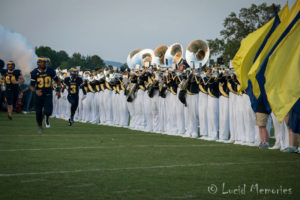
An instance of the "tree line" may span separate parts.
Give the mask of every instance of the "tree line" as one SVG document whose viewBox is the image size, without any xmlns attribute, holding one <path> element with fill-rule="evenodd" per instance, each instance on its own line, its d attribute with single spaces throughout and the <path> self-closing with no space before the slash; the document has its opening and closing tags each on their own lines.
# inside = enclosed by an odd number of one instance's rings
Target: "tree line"
<svg viewBox="0 0 300 200">
<path fill-rule="evenodd" d="M 50 47 L 46 46 L 35 47 L 35 52 L 37 56 L 43 56 L 47 57 L 51 59 L 51 66 L 55 68 L 59 67 L 62 69 L 69 69 L 73 67 L 80 66 L 82 70 L 97 70 L 102 69 L 106 67 L 112 68 L 112 66 L 106 66 L 104 61 L 100 56 L 96 55 L 88 56 L 84 56 L 79 53 L 74 53 L 71 57 L 63 50 L 58 51 L 54 50 Z M 124 63 L 120 68 L 121 72 L 127 69 L 128 67 L 126 63 Z"/>
<path fill-rule="evenodd" d="M 238 50 L 240 46 L 241 40 L 247 36 L 250 33 L 256 30 L 262 26 L 274 17 L 275 12 L 280 10 L 280 4 L 273 4 L 268 7 L 266 3 L 263 3 L 259 5 L 252 4 L 249 8 L 244 8 L 240 9 L 239 13 L 231 12 L 228 17 L 226 17 L 223 23 L 224 29 L 220 31 L 221 38 L 209 39 L 208 42 L 212 55 L 219 56 L 223 62 L 228 63 L 228 61 L 233 59 L 234 56 Z"/>
<path fill-rule="evenodd" d="M 103 60 L 100 56 L 96 55 L 88 56 L 84 56 L 79 53 L 75 53 L 70 57 L 64 50 L 56 51 L 47 46 L 39 46 L 41 47 L 36 47 L 35 50 L 37 56 L 42 56 L 49 57 L 51 60 L 51 65 L 56 68 L 57 67 L 64 68 L 62 69 L 67 69 L 78 66 L 81 66 L 81 69 L 85 70 L 88 69 L 92 70 L 99 69 L 106 67 L 106 66 Z"/>
</svg>

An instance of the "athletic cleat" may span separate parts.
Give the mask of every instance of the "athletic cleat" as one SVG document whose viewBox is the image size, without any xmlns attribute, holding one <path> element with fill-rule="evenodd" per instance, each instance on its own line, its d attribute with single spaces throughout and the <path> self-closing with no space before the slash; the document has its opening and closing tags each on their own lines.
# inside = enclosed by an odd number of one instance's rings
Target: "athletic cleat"
<svg viewBox="0 0 300 200">
<path fill-rule="evenodd" d="M 46 128 L 50 128 L 50 122 L 47 120 L 45 120 L 45 124 Z"/>
<path fill-rule="evenodd" d="M 39 126 L 39 131 L 38 132 L 39 134 L 43 134 L 43 130 L 42 125 L 40 128 Z"/>
<path fill-rule="evenodd" d="M 12 116 L 8 115 L 8 119 L 11 120 L 12 120 Z"/>
<path fill-rule="evenodd" d="M 282 152 L 286 152 L 291 153 L 297 152 L 297 151 L 296 147 L 288 147 L 284 149 L 283 148 Z"/>
<path fill-rule="evenodd" d="M 68 121 L 68 126 L 72 126 L 72 120 L 70 118 Z"/>
<path fill-rule="evenodd" d="M 259 146 L 257 147 L 260 149 L 268 149 L 269 147 L 269 143 L 265 142 L 261 142 Z"/>
</svg>

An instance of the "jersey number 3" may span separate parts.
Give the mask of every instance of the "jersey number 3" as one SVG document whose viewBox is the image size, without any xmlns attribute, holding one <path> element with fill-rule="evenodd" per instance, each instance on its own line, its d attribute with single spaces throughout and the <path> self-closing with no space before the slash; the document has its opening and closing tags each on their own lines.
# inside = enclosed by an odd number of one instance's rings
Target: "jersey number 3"
<svg viewBox="0 0 300 200">
<path fill-rule="evenodd" d="M 70 93 L 72 94 L 76 94 L 76 85 L 72 85 L 70 86 L 71 88 Z"/>
</svg>

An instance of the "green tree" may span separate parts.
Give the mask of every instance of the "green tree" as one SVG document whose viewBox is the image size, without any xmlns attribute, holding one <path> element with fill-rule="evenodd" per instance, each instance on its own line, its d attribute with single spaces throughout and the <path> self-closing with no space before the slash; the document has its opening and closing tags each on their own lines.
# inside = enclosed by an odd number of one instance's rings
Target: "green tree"
<svg viewBox="0 0 300 200">
<path fill-rule="evenodd" d="M 104 62 L 99 56 L 95 55 L 91 56 L 87 56 L 85 62 L 85 67 L 91 69 L 100 69 L 105 67 L 105 63 Z"/>
<path fill-rule="evenodd" d="M 54 50 L 47 46 L 41 46 L 35 48 L 36 54 L 39 56 L 43 56 L 48 57 L 51 59 L 51 63 L 52 67 L 56 67 L 67 68 L 67 69 L 78 66 L 81 66 L 82 69 L 88 69 L 93 70 L 103 68 L 105 67 L 105 64 L 103 60 L 100 56 L 96 55 L 90 56 L 84 56 L 79 53 L 74 53 L 70 58 L 69 56 L 66 52 L 62 50 L 58 51 L 58 52 Z"/>
<path fill-rule="evenodd" d="M 52 67 L 56 67 L 60 66 L 62 62 L 70 60 L 68 54 L 64 51 L 60 50 L 62 51 L 57 52 L 49 47 L 47 46 L 40 46 L 35 48 L 35 53 L 36 51 L 37 56 L 42 56 L 50 58 Z"/>
<path fill-rule="evenodd" d="M 68 68 L 74 67 L 77 66 L 81 66 L 83 70 L 84 69 L 86 68 L 85 63 L 85 57 L 83 56 L 79 53 L 74 53 L 70 59 L 69 58 L 68 65 L 69 65 Z"/>
<path fill-rule="evenodd" d="M 37 47 L 36 46 L 35 51 L 37 55 L 37 56 L 42 57 L 47 57 L 51 59 L 51 65 L 54 66 L 56 65 L 56 51 L 52 50 L 50 47 L 46 46 L 39 46 L 41 47 Z"/>
<path fill-rule="evenodd" d="M 259 5 L 252 4 L 250 8 L 244 8 L 240 9 L 239 15 L 233 12 L 224 20 L 223 26 L 224 24 L 224 29 L 220 31 L 221 38 L 217 38 L 212 40 L 208 40 L 212 55 L 218 56 L 222 56 L 226 62 L 233 58 L 240 46 L 241 40 L 247 36 L 250 33 L 256 30 L 262 26 L 270 20 L 271 20 L 274 15 L 274 9 L 280 10 L 280 5 L 275 5 L 275 4 L 268 6 L 265 2 Z"/>
</svg>

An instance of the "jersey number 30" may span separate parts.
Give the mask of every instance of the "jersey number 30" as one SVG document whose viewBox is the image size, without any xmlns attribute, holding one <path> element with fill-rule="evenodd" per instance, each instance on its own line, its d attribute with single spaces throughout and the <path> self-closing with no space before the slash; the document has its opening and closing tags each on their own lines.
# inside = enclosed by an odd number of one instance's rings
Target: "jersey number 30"
<svg viewBox="0 0 300 200">
<path fill-rule="evenodd" d="M 42 87 L 49 88 L 51 85 L 51 77 L 47 76 L 45 77 L 43 77 L 37 78 L 38 86 L 38 88 L 44 88 Z"/>
</svg>

